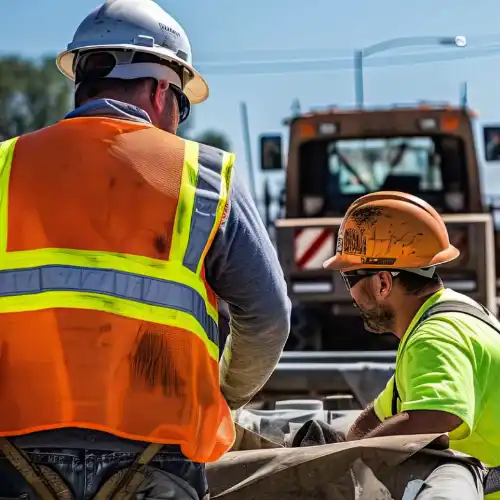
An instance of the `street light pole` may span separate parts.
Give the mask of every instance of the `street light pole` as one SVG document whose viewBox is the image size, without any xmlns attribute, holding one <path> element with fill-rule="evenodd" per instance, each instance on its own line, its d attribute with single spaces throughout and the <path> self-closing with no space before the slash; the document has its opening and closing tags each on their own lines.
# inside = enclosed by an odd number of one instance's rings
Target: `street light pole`
<svg viewBox="0 0 500 500">
<path fill-rule="evenodd" d="M 450 37 L 431 37 L 423 36 L 421 37 L 409 37 L 397 38 L 383 41 L 354 52 L 354 60 L 355 94 L 356 106 L 360 108 L 364 107 L 364 86 L 363 67 L 365 58 L 377 53 L 395 48 L 410 46 L 435 45 L 453 46 L 461 48 L 466 47 L 467 43 L 466 37 L 462 36 Z"/>
<path fill-rule="evenodd" d="M 363 66 L 364 58 L 362 50 L 356 50 L 354 56 L 355 82 L 356 107 L 362 108 L 364 104 L 364 91 L 363 70 Z"/>
</svg>

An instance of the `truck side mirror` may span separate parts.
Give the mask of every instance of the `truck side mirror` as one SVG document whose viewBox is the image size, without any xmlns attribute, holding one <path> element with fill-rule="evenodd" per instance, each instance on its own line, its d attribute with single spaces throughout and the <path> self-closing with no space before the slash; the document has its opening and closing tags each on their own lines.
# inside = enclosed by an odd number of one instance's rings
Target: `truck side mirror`
<svg viewBox="0 0 500 500">
<path fill-rule="evenodd" d="M 266 134 L 260 136 L 260 146 L 261 166 L 261 170 L 265 171 L 274 170 L 281 170 L 283 167 L 283 162 L 282 139 L 281 135 L 277 134 Z"/>
<path fill-rule="evenodd" d="M 483 129 L 483 134 L 484 154 L 486 162 L 495 162 L 500 161 L 500 125 L 493 125 L 491 126 L 485 126 Z"/>
</svg>

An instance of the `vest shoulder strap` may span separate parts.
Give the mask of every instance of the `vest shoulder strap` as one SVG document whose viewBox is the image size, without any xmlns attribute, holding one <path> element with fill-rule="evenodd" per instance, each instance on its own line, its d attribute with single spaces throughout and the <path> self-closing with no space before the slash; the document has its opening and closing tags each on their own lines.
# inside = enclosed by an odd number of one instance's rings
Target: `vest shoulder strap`
<svg viewBox="0 0 500 500">
<path fill-rule="evenodd" d="M 172 238 L 170 259 L 182 261 L 184 267 L 200 276 L 203 272 L 205 258 L 214 240 L 221 223 L 228 201 L 232 168 L 234 156 L 219 149 L 204 144 L 189 140 L 182 140 L 184 145 L 184 170 L 179 195 L 178 208 L 174 225 L 174 233 Z"/>
<path fill-rule="evenodd" d="M 492 313 L 484 306 L 482 304 L 478 304 L 481 308 L 476 307 L 471 304 L 458 301 L 445 301 L 433 305 L 424 313 L 410 335 L 411 335 L 422 322 L 437 314 L 450 313 L 459 313 L 471 316 L 485 323 L 499 333 L 500 333 L 500 325 L 496 320 Z"/>
<path fill-rule="evenodd" d="M 471 304 L 453 300 L 436 303 L 430 307 L 422 316 L 407 337 L 407 339 L 412 335 L 423 322 L 438 314 L 453 313 L 459 313 L 474 317 L 486 324 L 496 331 L 500 336 L 500 325 L 496 320 L 492 313 L 484 306 L 478 303 L 481 308 L 476 307 Z M 394 379 L 392 403 L 391 411 L 393 416 L 397 414 L 397 401 L 400 400 L 396 382 L 396 376 L 394 373 Z"/>
</svg>

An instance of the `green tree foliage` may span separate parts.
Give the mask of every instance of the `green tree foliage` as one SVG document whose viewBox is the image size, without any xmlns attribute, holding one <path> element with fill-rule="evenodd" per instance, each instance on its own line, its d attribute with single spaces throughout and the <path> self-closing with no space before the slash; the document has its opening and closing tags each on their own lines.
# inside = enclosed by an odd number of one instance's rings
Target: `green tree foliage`
<svg viewBox="0 0 500 500">
<path fill-rule="evenodd" d="M 50 56 L 37 61 L 15 55 L 0 57 L 0 141 L 39 129 L 58 121 L 71 109 L 72 84 L 56 68 L 54 57 Z M 225 135 L 215 130 L 206 130 L 196 137 L 197 141 L 226 150 L 230 149 L 230 143 Z M 191 138 L 194 125 L 194 109 L 190 117 L 179 127 L 178 135 L 185 138 Z"/>
<path fill-rule="evenodd" d="M 202 132 L 196 136 L 193 136 L 193 130 L 195 126 L 195 109 L 194 105 L 191 109 L 191 114 L 187 120 L 179 126 L 177 133 L 179 136 L 184 138 L 189 139 L 228 151 L 230 150 L 231 146 L 229 139 L 222 133 L 216 130 L 209 129 Z"/>
<path fill-rule="evenodd" d="M 44 127 L 61 119 L 71 108 L 71 84 L 56 68 L 53 57 L 47 57 L 37 61 L 22 58 L 18 56 L 5 56 L 0 59 L 0 141 Z"/>
<path fill-rule="evenodd" d="M 227 151 L 231 150 L 231 145 L 229 139 L 222 133 L 216 130 L 210 130 L 210 129 L 203 132 L 195 138 L 198 142 L 212 146 Z"/>
<path fill-rule="evenodd" d="M 190 138 L 192 130 L 194 127 L 195 120 L 194 122 L 195 113 L 193 107 L 191 107 L 191 111 L 189 116 L 187 120 L 179 125 L 177 132 L 177 135 L 183 138 L 188 139 Z"/>
</svg>

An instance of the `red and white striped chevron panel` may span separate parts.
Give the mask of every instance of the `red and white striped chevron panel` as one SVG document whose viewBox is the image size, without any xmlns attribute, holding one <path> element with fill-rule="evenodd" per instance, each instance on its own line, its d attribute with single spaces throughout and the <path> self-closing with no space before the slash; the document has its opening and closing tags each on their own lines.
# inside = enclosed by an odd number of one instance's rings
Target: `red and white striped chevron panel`
<svg viewBox="0 0 500 500">
<path fill-rule="evenodd" d="M 322 269 L 323 262 L 335 254 L 335 233 L 334 229 L 328 228 L 304 228 L 296 231 L 294 245 L 295 243 L 294 254 L 296 267 L 302 270 L 311 270 Z"/>
</svg>

